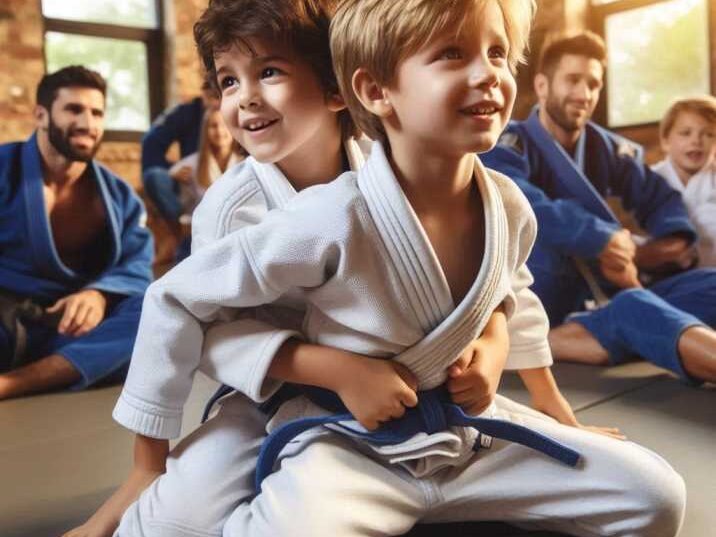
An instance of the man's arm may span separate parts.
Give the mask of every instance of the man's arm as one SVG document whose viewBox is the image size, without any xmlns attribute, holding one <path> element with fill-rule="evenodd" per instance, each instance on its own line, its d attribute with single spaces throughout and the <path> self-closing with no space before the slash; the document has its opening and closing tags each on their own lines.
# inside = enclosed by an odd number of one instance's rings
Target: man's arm
<svg viewBox="0 0 716 537">
<path fill-rule="evenodd" d="M 172 143 L 181 139 L 186 136 L 189 129 L 199 130 L 195 115 L 191 113 L 192 102 L 187 104 L 179 105 L 166 112 L 156 119 L 142 140 L 142 171 L 154 167 L 169 168 L 170 164 L 166 158 L 166 153 Z"/>
<path fill-rule="evenodd" d="M 541 242 L 569 256 L 588 258 L 596 258 L 602 251 L 614 233 L 619 230 L 620 226 L 600 219 L 586 210 L 578 203 L 572 200 L 549 198 L 546 193 L 532 182 L 532 171 L 527 154 L 499 144 L 491 151 L 480 158 L 487 167 L 497 170 L 511 178 L 518 186 L 527 198 L 537 218 Z"/>
</svg>

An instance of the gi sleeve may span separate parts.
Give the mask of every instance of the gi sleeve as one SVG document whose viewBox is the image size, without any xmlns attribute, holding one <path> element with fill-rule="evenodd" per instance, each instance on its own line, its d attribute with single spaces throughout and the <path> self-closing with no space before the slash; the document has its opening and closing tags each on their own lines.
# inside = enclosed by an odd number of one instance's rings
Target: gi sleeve
<svg viewBox="0 0 716 537">
<path fill-rule="evenodd" d="M 115 205 L 107 210 L 115 212 L 109 217 L 115 219 L 118 224 L 114 227 L 119 234 L 117 241 L 119 245 L 119 254 L 111 266 L 92 282 L 88 283 L 85 287 L 109 293 L 124 295 L 135 295 L 144 293 L 152 278 L 153 239 L 150 232 L 146 226 L 146 211 L 140 199 L 126 183 L 116 177 L 114 185 L 114 197 Z"/>
<path fill-rule="evenodd" d="M 330 267 L 338 266 L 333 257 L 342 249 L 316 235 L 310 225 L 296 226 L 297 214 L 274 211 L 260 224 L 242 229 L 196 252 L 150 286 L 145 296 L 141 320 L 126 383 L 112 415 L 119 423 L 138 433 L 157 438 L 174 438 L 179 436 L 183 409 L 201 356 L 205 324 L 215 320 L 222 307 L 250 308 L 272 302 L 291 288 L 319 286 L 332 275 Z"/>
<path fill-rule="evenodd" d="M 266 377 L 267 371 L 280 347 L 290 338 L 303 338 L 300 332 L 258 320 L 248 310 L 239 319 L 218 323 L 207 330 L 199 368 L 206 375 L 241 392 L 256 401 L 265 401 L 281 386 L 280 382 Z M 248 165 L 242 164 L 236 169 L 228 172 L 212 185 L 194 212 L 192 228 L 192 251 L 195 252 L 219 240 L 228 233 L 256 224 L 265 217 L 267 203 L 257 183 L 246 178 Z M 233 312 L 227 310 L 226 317 L 234 318 Z"/>
<path fill-rule="evenodd" d="M 597 257 L 605 247 L 611 237 L 619 228 L 616 224 L 602 220 L 586 210 L 576 201 L 565 199 L 552 199 L 536 184 L 534 174 L 526 146 L 510 146 L 504 143 L 498 145 L 488 153 L 481 157 L 485 165 L 504 174 L 513 180 L 523 192 L 532 208 L 539 224 L 540 242 L 569 256 L 589 258 Z M 516 132 L 511 134 L 518 136 Z"/>
<path fill-rule="evenodd" d="M 536 368 L 550 366 L 553 360 L 548 342 L 549 321 L 545 311 L 539 299 L 528 287 L 534 282 L 526 263 L 534 244 L 537 232 L 537 222 L 526 198 L 509 178 L 497 174 L 493 174 L 496 183 L 500 188 L 508 224 L 508 262 L 509 291 L 505 300 L 508 333 L 510 340 L 510 350 L 505 367 L 508 370 Z"/>
</svg>

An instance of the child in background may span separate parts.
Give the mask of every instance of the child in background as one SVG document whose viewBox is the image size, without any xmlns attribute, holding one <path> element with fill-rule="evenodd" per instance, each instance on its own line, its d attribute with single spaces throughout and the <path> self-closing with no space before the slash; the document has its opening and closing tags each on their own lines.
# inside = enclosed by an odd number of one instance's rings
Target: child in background
<svg viewBox="0 0 716 537">
<path fill-rule="evenodd" d="M 706 267 L 716 267 L 716 97 L 706 96 L 682 99 L 673 103 L 662 120 L 660 127 L 661 146 L 667 158 L 651 167 L 654 171 L 662 175 L 672 187 L 681 193 L 690 216 L 697 230 L 699 238 L 697 243 L 699 266 Z"/>
</svg>

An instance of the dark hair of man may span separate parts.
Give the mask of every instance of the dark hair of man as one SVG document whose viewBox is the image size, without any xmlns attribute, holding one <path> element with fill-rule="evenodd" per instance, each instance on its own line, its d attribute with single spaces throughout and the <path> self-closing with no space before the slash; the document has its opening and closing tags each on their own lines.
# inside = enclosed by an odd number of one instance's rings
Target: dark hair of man
<svg viewBox="0 0 716 537">
<path fill-rule="evenodd" d="M 542 47 L 537 66 L 537 72 L 546 75 L 550 80 L 564 55 L 575 55 L 584 56 L 599 61 L 605 69 L 607 56 L 605 43 L 601 37 L 590 31 L 584 31 L 579 33 L 561 33 L 551 34 L 546 37 Z"/>
<path fill-rule="evenodd" d="M 91 70 L 79 65 L 73 65 L 61 69 L 51 74 L 45 74 L 38 85 L 36 93 L 36 103 L 49 111 L 57 95 L 59 89 L 67 87 L 76 87 L 98 89 L 105 98 L 107 87 L 106 82 L 100 74 L 95 71 Z"/>
<path fill-rule="evenodd" d="M 329 30 L 331 18 L 335 10 L 336 0 L 210 0 L 208 7 L 194 26 L 194 36 L 200 56 L 210 79 L 216 81 L 215 55 L 235 45 L 246 48 L 249 53 L 253 53 L 249 42 L 249 38 L 259 38 L 284 45 L 310 65 L 327 97 L 340 93 L 332 65 L 329 40 Z M 344 110 L 338 113 L 343 139 L 356 134 L 356 130 L 348 112 Z"/>
</svg>

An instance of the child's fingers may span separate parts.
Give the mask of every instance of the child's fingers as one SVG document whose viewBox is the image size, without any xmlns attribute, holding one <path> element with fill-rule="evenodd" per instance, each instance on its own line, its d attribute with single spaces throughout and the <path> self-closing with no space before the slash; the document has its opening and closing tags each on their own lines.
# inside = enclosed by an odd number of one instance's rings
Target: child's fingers
<svg viewBox="0 0 716 537">
<path fill-rule="evenodd" d="M 411 389 L 412 390 L 405 390 L 400 396 L 400 401 L 404 407 L 413 407 L 417 406 L 418 402 L 418 398 L 417 394 L 415 390 Z"/>
<path fill-rule="evenodd" d="M 393 362 L 395 370 L 401 378 L 408 386 L 411 390 L 416 391 L 418 387 L 418 382 L 415 376 L 408 368 L 401 364 Z"/>
<path fill-rule="evenodd" d="M 448 375 L 453 378 L 460 376 L 467 368 L 471 364 L 473 352 L 471 351 L 463 353 L 449 368 L 448 371 Z"/>
</svg>

